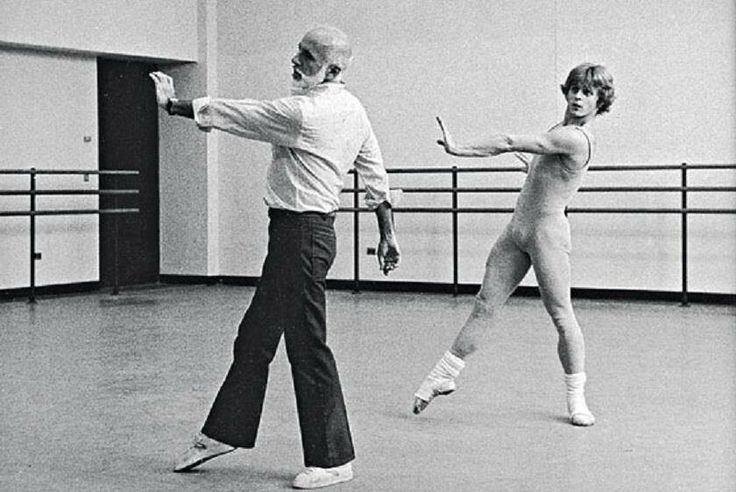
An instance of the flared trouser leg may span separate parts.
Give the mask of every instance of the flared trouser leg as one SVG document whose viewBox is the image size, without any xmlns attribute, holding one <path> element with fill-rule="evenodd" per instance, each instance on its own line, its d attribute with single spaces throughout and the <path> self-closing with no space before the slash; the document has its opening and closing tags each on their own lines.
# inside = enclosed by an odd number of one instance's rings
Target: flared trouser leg
<svg viewBox="0 0 736 492">
<path fill-rule="evenodd" d="M 294 384 L 305 465 L 323 467 L 339 466 L 354 459 L 354 451 L 340 382 L 334 357 L 326 342 L 326 309 L 325 290 L 327 273 L 336 255 L 334 215 L 316 214 L 299 214 L 271 210 L 270 215 L 268 253 L 256 293 L 240 324 L 234 346 L 234 360 L 215 400 L 202 430 L 207 436 L 234 446 L 249 448 L 254 446 L 260 421 L 270 365 L 283 333 Z"/>
</svg>

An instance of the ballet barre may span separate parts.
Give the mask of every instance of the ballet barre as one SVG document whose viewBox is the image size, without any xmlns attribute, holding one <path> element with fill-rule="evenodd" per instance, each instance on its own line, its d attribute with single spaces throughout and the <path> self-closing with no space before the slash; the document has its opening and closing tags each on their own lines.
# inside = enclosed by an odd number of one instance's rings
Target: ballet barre
<svg viewBox="0 0 736 492">
<path fill-rule="evenodd" d="M 12 217 L 27 216 L 30 220 L 30 272 L 29 303 L 36 304 L 36 261 L 41 260 L 41 254 L 36 251 L 36 217 L 43 216 L 74 215 L 110 215 L 139 213 L 139 208 L 81 208 L 42 210 L 37 210 L 36 197 L 41 196 L 81 196 L 85 195 L 100 196 L 108 195 L 115 196 L 138 195 L 139 189 L 98 189 L 87 189 L 50 189 L 46 190 L 37 188 L 37 175 L 81 175 L 86 178 L 91 175 L 104 176 L 138 176 L 140 171 L 130 170 L 85 170 L 81 169 L 59 170 L 54 170 L 30 168 L 31 169 L 14 169 L 0 170 L 0 175 L 28 175 L 30 179 L 29 188 L 22 190 L 0 190 L 0 196 L 30 196 L 29 210 L 0 211 L 0 217 Z M 119 285 L 118 272 L 119 268 L 118 247 L 118 225 L 117 220 L 113 220 L 113 253 L 114 261 L 112 294 L 117 295 L 119 291 Z"/>
<path fill-rule="evenodd" d="M 682 163 L 671 165 L 592 165 L 588 170 L 592 172 L 601 171 L 627 172 L 636 171 L 680 171 L 680 186 L 582 186 L 578 193 L 607 193 L 611 192 L 638 193 L 644 192 L 657 193 L 664 192 L 680 194 L 680 207 L 568 207 L 565 214 L 681 214 L 681 281 L 680 304 L 686 307 L 690 301 L 690 294 L 688 290 L 688 216 L 699 214 L 736 214 L 736 208 L 702 208 L 688 206 L 688 194 L 703 192 L 736 192 L 736 186 L 688 186 L 688 171 L 701 170 L 736 170 L 736 164 L 694 164 Z M 442 167 L 387 168 L 388 174 L 438 174 L 451 176 L 451 185 L 435 187 L 401 187 L 403 193 L 451 193 L 452 205 L 448 207 L 393 207 L 394 213 L 419 213 L 450 214 L 452 218 L 452 251 L 453 271 L 452 290 L 454 297 L 459 293 L 458 270 L 458 218 L 460 214 L 481 214 L 512 213 L 514 209 L 506 207 L 458 207 L 458 198 L 462 193 L 520 193 L 521 187 L 458 187 L 459 174 L 478 173 L 513 173 L 524 172 L 523 168 L 517 166 L 495 167 L 453 167 Z M 353 207 L 341 207 L 338 211 L 353 214 L 353 291 L 360 292 L 360 270 L 359 266 L 360 248 L 359 215 L 372 210 L 360 206 L 360 194 L 366 191 L 359 186 L 358 174 L 353 169 L 353 188 L 344 188 L 343 193 L 353 194 Z"/>
</svg>

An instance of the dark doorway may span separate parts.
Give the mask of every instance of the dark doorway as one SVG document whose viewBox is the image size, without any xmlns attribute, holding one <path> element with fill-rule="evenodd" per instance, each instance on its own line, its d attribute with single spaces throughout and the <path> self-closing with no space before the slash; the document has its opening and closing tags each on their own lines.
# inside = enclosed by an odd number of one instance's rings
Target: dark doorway
<svg viewBox="0 0 736 492">
<path fill-rule="evenodd" d="M 100 215 L 100 283 L 102 287 L 156 283 L 159 278 L 159 193 L 158 114 L 153 83 L 148 76 L 155 66 L 139 62 L 104 59 L 98 59 L 99 162 L 100 170 L 138 170 L 139 176 L 100 176 L 100 189 L 139 189 L 139 195 L 100 196 L 100 208 L 139 208 L 138 214 Z"/>
</svg>

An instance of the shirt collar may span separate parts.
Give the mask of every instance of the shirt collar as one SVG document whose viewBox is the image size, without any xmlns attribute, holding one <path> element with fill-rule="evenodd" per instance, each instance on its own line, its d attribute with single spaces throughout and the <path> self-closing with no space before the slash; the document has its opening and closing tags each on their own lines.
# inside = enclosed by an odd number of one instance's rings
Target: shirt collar
<svg viewBox="0 0 736 492">
<path fill-rule="evenodd" d="M 342 90 L 346 87 L 344 82 L 323 82 L 310 89 L 307 93 L 317 93 L 322 92 L 337 91 Z"/>
</svg>

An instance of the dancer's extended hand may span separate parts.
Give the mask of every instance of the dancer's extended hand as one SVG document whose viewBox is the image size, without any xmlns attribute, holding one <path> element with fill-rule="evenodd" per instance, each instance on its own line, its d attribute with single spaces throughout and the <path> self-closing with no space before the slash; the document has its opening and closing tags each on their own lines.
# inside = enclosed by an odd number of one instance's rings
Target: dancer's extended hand
<svg viewBox="0 0 736 492">
<path fill-rule="evenodd" d="M 438 116 L 436 119 L 442 133 L 442 138 L 437 140 L 437 143 L 443 147 L 448 154 L 455 155 L 459 155 L 458 149 L 452 136 L 445 126 L 441 118 Z"/>
</svg>

